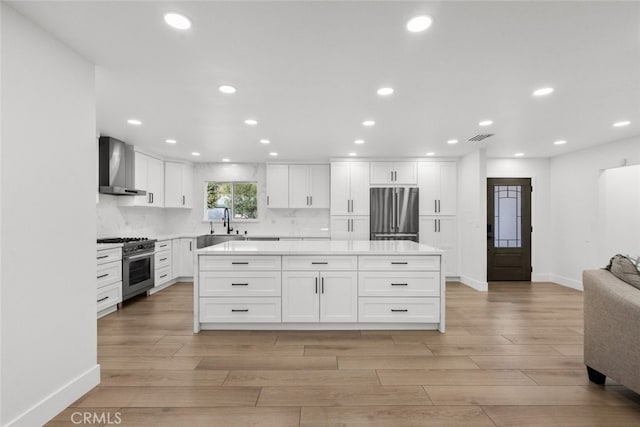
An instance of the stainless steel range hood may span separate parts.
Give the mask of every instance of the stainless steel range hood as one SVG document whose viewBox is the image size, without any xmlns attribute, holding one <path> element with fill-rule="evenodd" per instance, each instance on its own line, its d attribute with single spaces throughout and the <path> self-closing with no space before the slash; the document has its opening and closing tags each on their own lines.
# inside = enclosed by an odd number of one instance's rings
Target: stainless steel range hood
<svg viewBox="0 0 640 427">
<path fill-rule="evenodd" d="M 146 195 L 146 191 L 135 189 L 135 167 L 133 147 L 115 138 L 104 136 L 99 137 L 99 193 L 106 194 L 124 196 L 131 196 Z"/>
</svg>

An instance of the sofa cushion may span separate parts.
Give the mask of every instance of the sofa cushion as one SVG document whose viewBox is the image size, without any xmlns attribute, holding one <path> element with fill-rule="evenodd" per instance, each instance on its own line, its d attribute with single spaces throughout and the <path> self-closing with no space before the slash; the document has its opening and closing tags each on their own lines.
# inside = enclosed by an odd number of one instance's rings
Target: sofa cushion
<svg viewBox="0 0 640 427">
<path fill-rule="evenodd" d="M 620 254 L 618 254 L 611 258 L 609 265 L 605 268 L 608 270 L 614 275 L 621 280 L 639 289 L 640 289 L 640 272 L 635 262 L 629 258 Z"/>
</svg>

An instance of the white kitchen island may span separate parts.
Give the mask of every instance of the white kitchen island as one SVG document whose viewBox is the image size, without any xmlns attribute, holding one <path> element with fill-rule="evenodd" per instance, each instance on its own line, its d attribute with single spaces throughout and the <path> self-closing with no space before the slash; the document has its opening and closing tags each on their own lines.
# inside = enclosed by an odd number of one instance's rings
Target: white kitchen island
<svg viewBox="0 0 640 427">
<path fill-rule="evenodd" d="M 333 241 L 232 241 L 198 250 L 195 262 L 194 286 L 194 333 L 203 330 L 282 330 L 435 329 L 445 332 L 445 280 L 443 272 L 443 250 L 409 241 Z"/>
</svg>

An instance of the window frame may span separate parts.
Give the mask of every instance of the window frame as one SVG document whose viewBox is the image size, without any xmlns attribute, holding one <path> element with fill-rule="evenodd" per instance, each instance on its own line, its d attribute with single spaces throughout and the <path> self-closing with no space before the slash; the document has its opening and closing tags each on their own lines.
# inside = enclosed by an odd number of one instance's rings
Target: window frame
<svg viewBox="0 0 640 427">
<path fill-rule="evenodd" d="M 236 181 L 230 180 L 208 180 L 203 182 L 203 222 L 209 223 L 210 222 L 223 224 L 223 220 L 216 219 L 212 220 L 208 219 L 207 210 L 208 212 L 208 187 L 210 183 L 225 184 L 231 184 L 231 191 L 232 195 L 230 212 L 231 216 L 231 222 L 242 222 L 247 223 L 260 221 L 259 185 L 258 181 L 240 180 Z M 235 210 L 234 212 L 235 198 L 235 184 L 255 184 L 256 188 L 256 217 L 248 219 L 240 219 L 234 218 Z"/>
</svg>

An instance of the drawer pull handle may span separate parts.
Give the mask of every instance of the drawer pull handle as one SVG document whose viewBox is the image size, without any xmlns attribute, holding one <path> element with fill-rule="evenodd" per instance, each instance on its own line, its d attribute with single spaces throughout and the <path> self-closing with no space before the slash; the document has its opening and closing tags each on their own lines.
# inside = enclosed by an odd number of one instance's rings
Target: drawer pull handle
<svg viewBox="0 0 640 427">
<path fill-rule="evenodd" d="M 312 265 L 328 265 L 328 262 L 312 262 Z"/>
<path fill-rule="evenodd" d="M 159 245 L 159 247 L 164 248 L 162 247 L 167 247 L 167 244 L 163 244 L 165 245 Z"/>
<path fill-rule="evenodd" d="M 391 283 L 391 286 L 408 286 L 408 284 L 406 283 Z"/>
<path fill-rule="evenodd" d="M 161 258 L 160 261 L 164 261 L 168 259 L 169 258 Z"/>
<path fill-rule="evenodd" d="M 98 256 L 97 259 L 102 259 L 107 258 L 110 256 L 108 255 L 101 255 L 103 256 Z"/>
<path fill-rule="evenodd" d="M 100 299 L 97 300 L 98 303 L 106 300 L 109 299 L 109 296 L 105 296 L 107 297 L 104 297 Z"/>
<path fill-rule="evenodd" d="M 409 263 L 407 262 L 391 262 L 392 265 L 406 265 Z"/>
<path fill-rule="evenodd" d="M 108 276 L 109 274 L 110 273 L 105 273 L 107 274 L 104 274 L 97 276 L 97 279 L 100 279 Z"/>
<path fill-rule="evenodd" d="M 408 309 L 391 309 L 391 312 L 408 312 Z"/>
<path fill-rule="evenodd" d="M 233 309 L 230 311 L 235 312 L 247 312 L 250 310 L 248 309 Z"/>
<path fill-rule="evenodd" d="M 165 274 L 160 276 L 161 279 L 168 276 L 166 275 L 168 274 Z"/>
<path fill-rule="evenodd" d="M 247 265 L 250 263 L 248 262 L 232 262 L 232 265 Z"/>
<path fill-rule="evenodd" d="M 232 283 L 232 286 L 247 286 L 250 284 L 248 283 Z"/>
</svg>

